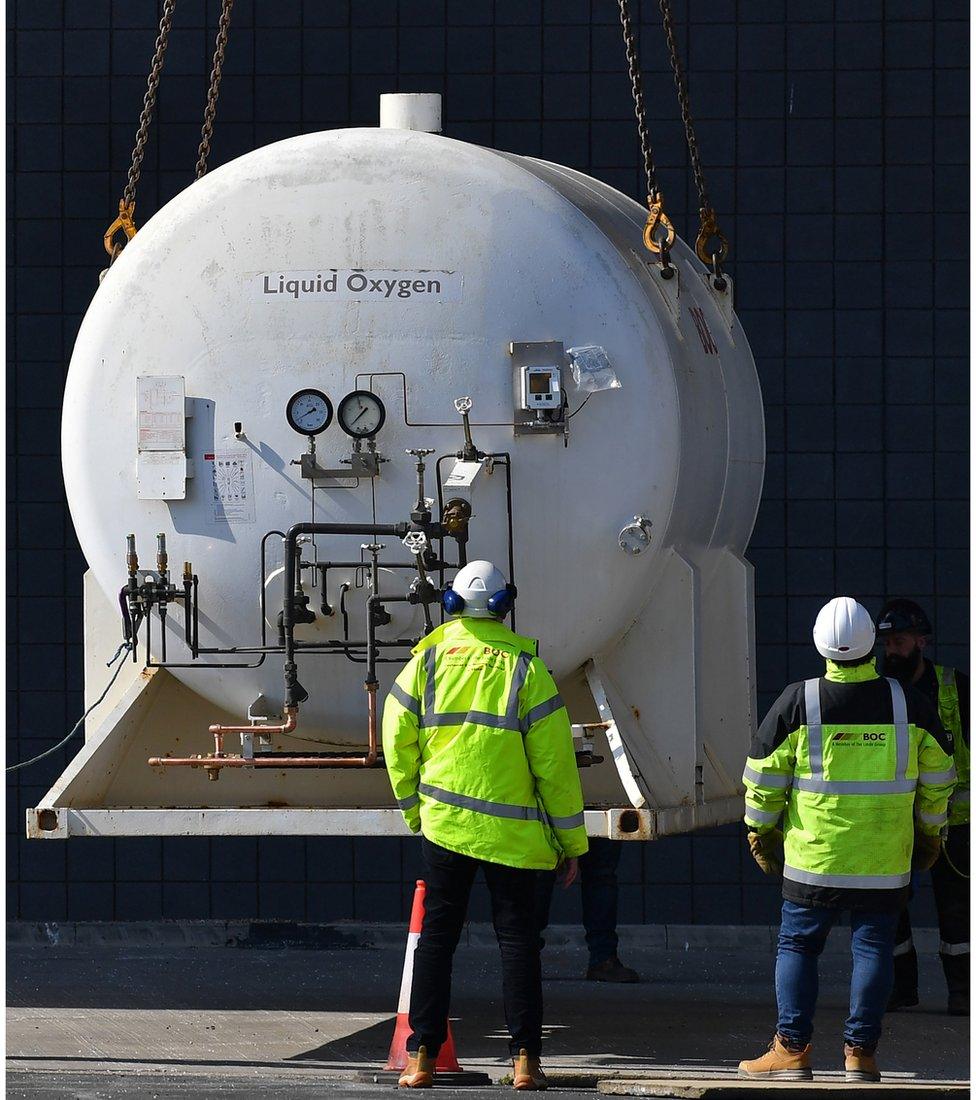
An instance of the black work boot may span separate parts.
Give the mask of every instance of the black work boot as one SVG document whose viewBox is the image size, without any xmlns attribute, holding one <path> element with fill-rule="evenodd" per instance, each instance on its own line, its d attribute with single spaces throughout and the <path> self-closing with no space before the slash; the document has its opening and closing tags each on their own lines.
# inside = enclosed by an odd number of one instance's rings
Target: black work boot
<svg viewBox="0 0 976 1100">
<path fill-rule="evenodd" d="M 954 1016 L 969 1016 L 969 993 L 970 957 L 968 953 L 953 955 L 940 952 L 940 958 L 945 975 L 948 989 L 948 997 L 947 1010 L 948 1014 Z"/>
<path fill-rule="evenodd" d="M 919 1005 L 918 986 L 918 960 L 914 945 L 908 951 L 894 956 L 894 985 L 885 1012 L 895 1012 Z"/>
<path fill-rule="evenodd" d="M 640 977 L 637 972 L 630 968 L 624 966 L 616 955 L 594 965 L 590 965 L 586 973 L 586 980 L 614 983 L 629 984 L 640 982 Z"/>
</svg>

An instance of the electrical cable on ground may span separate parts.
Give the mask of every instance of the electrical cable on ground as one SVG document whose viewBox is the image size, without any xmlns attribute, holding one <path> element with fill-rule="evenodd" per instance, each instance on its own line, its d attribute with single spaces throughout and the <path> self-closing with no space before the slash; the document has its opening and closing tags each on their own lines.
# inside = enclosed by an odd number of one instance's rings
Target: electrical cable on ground
<svg viewBox="0 0 976 1100">
<path fill-rule="evenodd" d="M 957 876 L 968 881 L 971 875 L 965 874 L 958 869 L 952 861 L 948 853 L 948 846 L 943 838 L 942 845 L 942 854 L 950 868 Z"/>
<path fill-rule="evenodd" d="M 66 737 L 50 748 L 30 759 L 6 767 L 5 772 L 12 772 L 33 764 L 51 755 L 67 744 L 83 725 L 88 716 L 104 699 L 115 682 L 126 662 L 119 660 L 122 654 L 131 650 L 133 642 L 125 641 L 120 645 L 115 654 L 107 663 L 108 668 L 118 661 L 119 664 L 101 695 L 84 713 Z"/>
</svg>

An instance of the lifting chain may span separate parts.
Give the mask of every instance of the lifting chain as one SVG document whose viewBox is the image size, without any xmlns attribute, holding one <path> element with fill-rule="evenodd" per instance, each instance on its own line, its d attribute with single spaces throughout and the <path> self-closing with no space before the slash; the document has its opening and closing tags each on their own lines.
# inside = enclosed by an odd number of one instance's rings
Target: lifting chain
<svg viewBox="0 0 976 1100">
<path fill-rule="evenodd" d="M 701 159 L 690 108 L 690 101 L 686 81 L 678 53 L 673 23 L 670 0 L 659 0 L 662 19 L 691 164 L 699 199 L 700 226 L 695 245 L 696 254 L 702 262 L 713 268 L 718 289 L 724 289 L 721 278 L 721 265 L 729 254 L 729 243 L 719 226 L 717 218 L 708 196 Z"/>
<path fill-rule="evenodd" d="M 637 123 L 647 187 L 648 216 L 643 235 L 644 244 L 650 252 L 660 255 L 662 265 L 666 270 L 669 266 L 669 253 L 675 238 L 675 230 L 664 209 L 664 198 L 658 184 L 646 116 L 637 46 L 627 0 L 618 0 L 619 9 Z"/>
<path fill-rule="evenodd" d="M 224 61 L 234 0 L 222 0 L 222 8 L 218 28 L 202 128 L 196 168 L 196 179 L 200 179 L 208 171 L 207 161 L 209 156 Z"/>
<path fill-rule="evenodd" d="M 151 66 L 138 127 L 127 181 L 119 207 L 119 215 L 106 230 L 103 241 L 111 265 L 121 252 L 126 242 L 136 234 L 134 215 L 136 199 L 136 192 L 155 106 L 164 60 L 175 12 L 176 0 L 163 0 L 163 8 Z M 115 240 L 120 231 L 124 235 L 121 239 Z"/>
</svg>

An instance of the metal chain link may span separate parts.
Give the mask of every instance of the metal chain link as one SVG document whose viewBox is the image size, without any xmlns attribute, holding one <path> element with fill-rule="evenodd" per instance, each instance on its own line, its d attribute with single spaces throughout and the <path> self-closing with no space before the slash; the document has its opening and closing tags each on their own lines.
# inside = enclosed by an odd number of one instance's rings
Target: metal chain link
<svg viewBox="0 0 976 1100">
<path fill-rule="evenodd" d="M 125 242 L 133 237 L 136 232 L 134 217 L 136 194 L 155 106 L 164 60 L 175 12 L 176 0 L 164 0 L 153 56 L 126 184 L 119 206 L 119 215 L 106 231 L 103 240 L 110 266 L 121 252 Z M 120 231 L 124 234 L 123 238 L 115 240 Z"/>
<path fill-rule="evenodd" d="M 647 191 L 650 196 L 657 191 L 656 168 L 654 163 L 649 131 L 647 125 L 638 52 L 627 0 L 618 0 L 620 16 L 635 112 L 646 180 Z"/>
<path fill-rule="evenodd" d="M 203 123 L 196 167 L 196 179 L 200 179 L 208 170 L 207 162 L 210 151 L 225 54 L 228 41 L 230 23 L 234 0 L 222 0 L 222 8 L 217 34 Z"/>
<path fill-rule="evenodd" d="M 649 251 L 661 255 L 663 266 L 668 267 L 668 253 L 675 237 L 675 231 L 664 210 L 663 195 L 658 185 L 649 130 L 647 124 L 637 44 L 630 15 L 628 0 L 618 0 L 619 12 L 631 85 L 647 188 L 648 218 L 644 232 L 644 242 Z"/>
<path fill-rule="evenodd" d="M 685 77 L 678 52 L 670 0 L 659 0 L 659 4 L 681 116 L 684 127 L 691 165 L 699 198 L 700 224 L 696 245 L 696 252 L 701 260 L 714 268 L 716 276 L 720 276 L 719 266 L 727 257 L 729 250 L 729 242 L 721 230 L 707 192 L 705 177 L 691 113 L 690 100 Z M 714 240 L 717 250 L 709 247 Z"/>
<path fill-rule="evenodd" d="M 166 51 L 174 17 L 176 0 L 164 0 L 158 35 L 139 122 L 127 183 L 123 195 L 127 204 L 134 206 L 138 184 L 152 120 Z"/>
</svg>

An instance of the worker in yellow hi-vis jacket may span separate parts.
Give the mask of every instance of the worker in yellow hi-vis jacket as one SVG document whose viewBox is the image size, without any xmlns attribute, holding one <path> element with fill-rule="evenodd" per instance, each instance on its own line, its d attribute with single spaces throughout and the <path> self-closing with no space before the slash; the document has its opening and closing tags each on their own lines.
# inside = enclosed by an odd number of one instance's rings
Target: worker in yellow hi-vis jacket
<svg viewBox="0 0 976 1100">
<path fill-rule="evenodd" d="M 912 688 L 878 676 L 874 659 L 875 627 L 866 609 L 850 597 L 837 597 L 820 610 L 813 631 L 814 644 L 826 663 L 825 675 L 789 685 L 772 707 L 755 736 L 744 770 L 745 820 L 751 853 L 765 873 L 783 875 L 783 907 L 776 966 L 777 1031 L 766 1055 L 739 1063 L 739 1074 L 756 1079 L 811 1080 L 809 1056 L 817 994 L 817 964 L 830 930 L 844 911 L 850 912 L 853 965 L 849 1015 L 844 1028 L 845 1079 L 852 1082 L 880 1081 L 875 1052 L 894 975 L 895 928 L 907 897 L 912 868 L 929 868 L 940 855 L 940 834 L 946 825 L 948 799 L 955 782 L 952 739 L 931 702 Z"/>
<path fill-rule="evenodd" d="M 471 886 L 480 866 L 492 897 L 493 920 L 502 956 L 504 1002 L 517 1089 L 545 1088 L 541 1067 L 542 1007 L 540 943 L 535 915 L 535 872 L 560 867 L 565 886 L 576 877 L 576 858 L 587 851 L 581 790 L 568 715 L 551 676 L 537 654 L 537 642 L 514 633 L 501 622 L 514 604 L 515 590 L 492 563 L 477 560 L 462 568 L 444 595 L 445 610 L 453 617 L 420 641 L 385 701 L 382 745 L 393 792 L 412 832 L 421 832 L 427 884 L 425 922 L 414 957 L 410 1010 L 409 1064 L 399 1080 L 401 1087 L 427 1087 L 432 1083 L 433 1067 L 446 1034 L 453 955 L 464 923 Z"/>
</svg>

